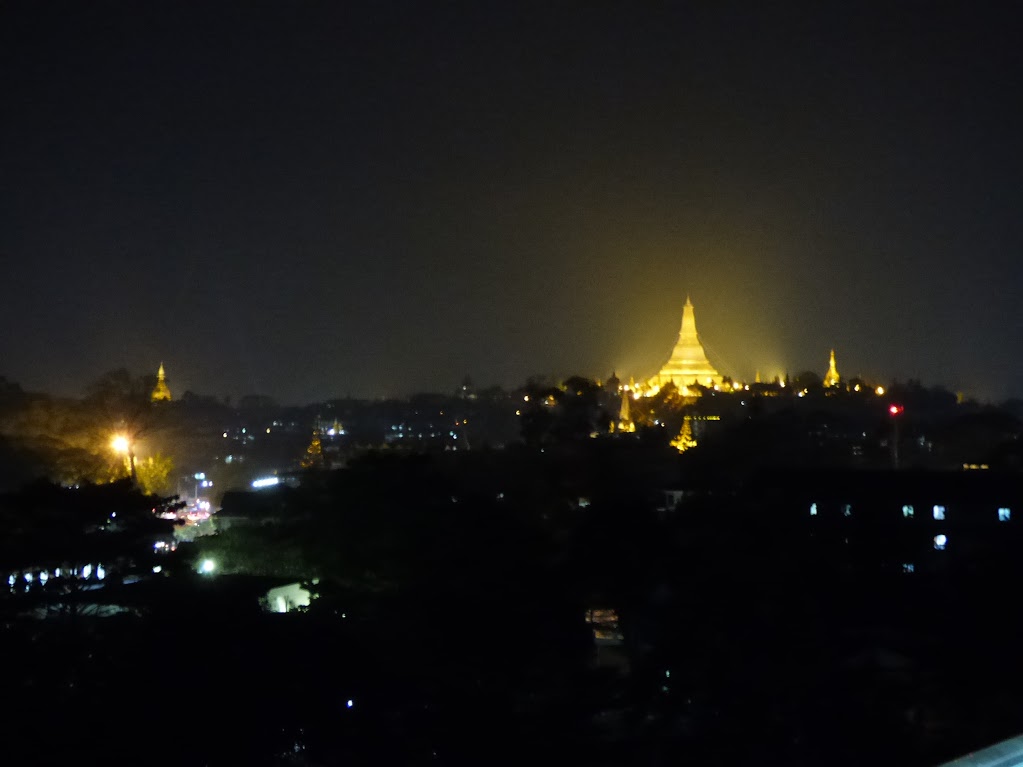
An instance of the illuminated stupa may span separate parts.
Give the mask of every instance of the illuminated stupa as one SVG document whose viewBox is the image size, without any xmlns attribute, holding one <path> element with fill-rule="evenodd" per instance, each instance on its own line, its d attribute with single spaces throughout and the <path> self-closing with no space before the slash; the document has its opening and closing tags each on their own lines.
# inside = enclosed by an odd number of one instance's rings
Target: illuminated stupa
<svg viewBox="0 0 1023 767">
<path fill-rule="evenodd" d="M 834 349 L 831 349 L 829 369 L 825 375 L 823 381 L 823 385 L 828 388 L 840 385 L 841 379 L 837 369 Z"/>
<path fill-rule="evenodd" d="M 158 371 L 157 382 L 151 395 L 151 402 L 160 402 L 171 401 L 172 397 L 168 386 L 166 382 L 166 376 L 162 362 Z"/>
<path fill-rule="evenodd" d="M 678 339 L 670 358 L 657 375 L 648 382 L 651 386 L 661 387 L 670 382 L 674 383 L 680 390 L 695 383 L 710 388 L 721 384 L 722 377 L 708 360 L 697 334 L 693 306 L 687 295 Z"/>
</svg>

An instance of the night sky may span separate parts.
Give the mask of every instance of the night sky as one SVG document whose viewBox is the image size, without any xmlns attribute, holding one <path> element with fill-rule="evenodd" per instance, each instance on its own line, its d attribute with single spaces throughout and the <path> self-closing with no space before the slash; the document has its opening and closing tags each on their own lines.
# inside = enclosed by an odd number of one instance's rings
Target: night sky
<svg viewBox="0 0 1023 767">
<path fill-rule="evenodd" d="M 478 385 L 517 385 L 533 374 L 650 376 L 669 355 L 688 292 L 709 357 L 723 373 L 744 377 L 825 368 L 833 346 L 843 375 L 924 380 L 990 399 L 1023 394 L 1020 293 L 1023 282 L 1023 26 L 999 3 L 559 3 L 282 3 L 3 3 L 0 8 L 0 373 L 30 389 L 76 395 L 109 368 L 150 374 L 164 361 L 174 393 L 269 394 L 287 402 L 453 390 L 468 373 Z"/>
</svg>

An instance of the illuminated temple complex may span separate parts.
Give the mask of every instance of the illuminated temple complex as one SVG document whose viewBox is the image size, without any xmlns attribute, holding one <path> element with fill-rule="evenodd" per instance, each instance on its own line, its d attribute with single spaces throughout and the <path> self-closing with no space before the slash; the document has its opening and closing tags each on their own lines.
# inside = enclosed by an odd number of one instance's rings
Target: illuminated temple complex
<svg viewBox="0 0 1023 767">
<path fill-rule="evenodd" d="M 688 297 L 683 309 L 682 321 L 678 339 L 669 359 L 657 374 L 647 381 L 649 386 L 659 388 L 672 381 L 680 390 L 697 382 L 701 386 L 712 388 L 721 384 L 722 377 L 707 358 L 697 334 L 693 305 Z"/>
</svg>

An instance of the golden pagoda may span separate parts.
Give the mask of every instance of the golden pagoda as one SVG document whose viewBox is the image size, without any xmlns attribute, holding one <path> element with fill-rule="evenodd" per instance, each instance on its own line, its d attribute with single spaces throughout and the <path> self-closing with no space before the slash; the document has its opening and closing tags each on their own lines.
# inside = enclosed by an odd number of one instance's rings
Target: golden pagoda
<svg viewBox="0 0 1023 767">
<path fill-rule="evenodd" d="M 670 382 L 674 383 L 680 390 L 695 383 L 708 387 L 721 385 L 722 377 L 708 360 L 696 331 L 694 308 L 688 296 L 683 311 L 682 321 L 678 339 L 670 358 L 661 369 L 648 383 L 652 386 L 661 387 Z"/>
<path fill-rule="evenodd" d="M 685 414 L 682 425 L 678 436 L 669 443 L 677 449 L 680 454 L 687 450 L 697 446 L 697 442 L 693 437 L 691 422 L 691 416 Z"/>
<path fill-rule="evenodd" d="M 631 392 L 624 388 L 621 393 L 619 417 L 616 425 L 612 423 L 612 430 L 622 433 L 635 433 L 636 427 L 631 417 Z"/>
<path fill-rule="evenodd" d="M 840 381 L 840 377 L 836 365 L 835 352 L 832 348 L 830 355 L 830 362 L 828 371 L 824 377 L 823 382 L 824 387 L 833 387 L 839 385 Z"/>
<path fill-rule="evenodd" d="M 151 402 L 167 402 L 171 401 L 172 397 L 171 393 L 167 385 L 165 371 L 162 362 L 158 371 L 157 382 L 151 395 Z"/>
</svg>

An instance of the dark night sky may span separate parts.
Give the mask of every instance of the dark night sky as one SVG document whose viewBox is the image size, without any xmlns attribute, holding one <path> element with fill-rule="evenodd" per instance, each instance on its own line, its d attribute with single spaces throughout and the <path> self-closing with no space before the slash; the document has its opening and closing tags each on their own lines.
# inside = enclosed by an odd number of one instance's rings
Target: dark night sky
<svg viewBox="0 0 1023 767">
<path fill-rule="evenodd" d="M 150 373 L 164 360 L 175 393 L 268 393 L 292 403 L 350 394 L 370 396 L 453 389 L 467 372 L 480 384 L 518 384 L 531 374 L 650 375 L 670 353 L 686 293 L 692 294 L 702 338 L 722 372 L 741 376 L 826 368 L 829 347 L 837 347 L 841 373 L 937 382 L 992 399 L 1023 392 L 1019 292 L 1023 282 L 1022 25 L 999 3 L 682 3 L 658 7 L 636 3 L 74 3 L 0 4 L 0 323 L 0 373 L 33 389 L 78 395 L 94 377 L 115 366 Z"/>
</svg>

